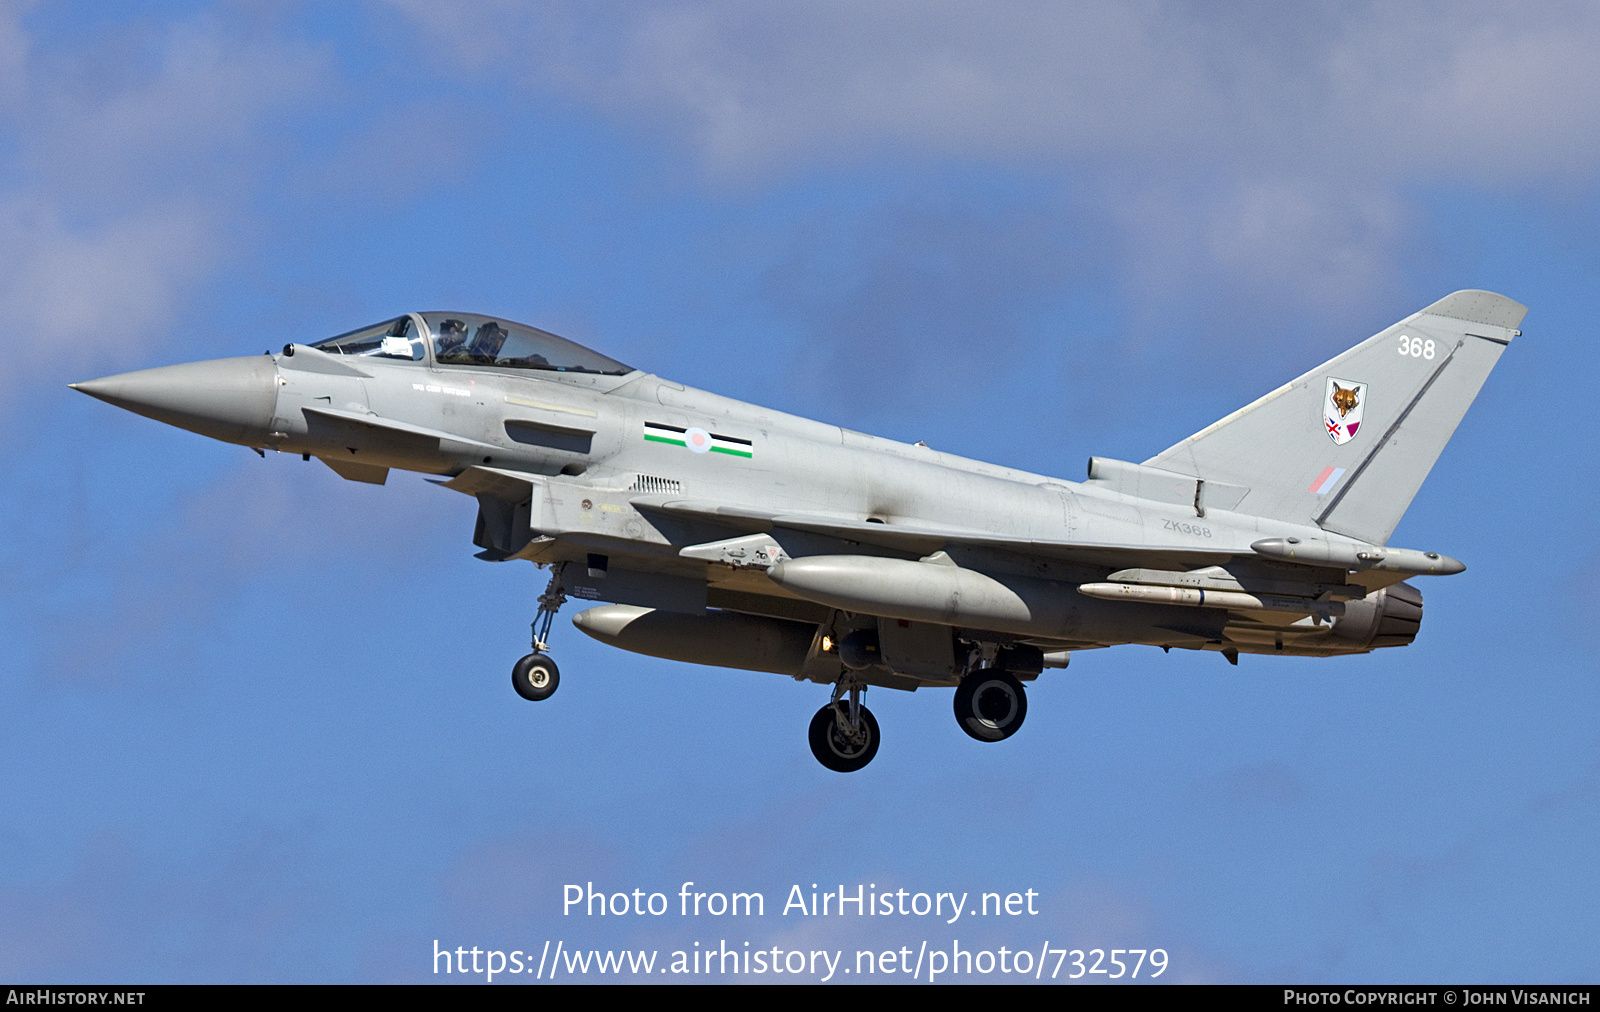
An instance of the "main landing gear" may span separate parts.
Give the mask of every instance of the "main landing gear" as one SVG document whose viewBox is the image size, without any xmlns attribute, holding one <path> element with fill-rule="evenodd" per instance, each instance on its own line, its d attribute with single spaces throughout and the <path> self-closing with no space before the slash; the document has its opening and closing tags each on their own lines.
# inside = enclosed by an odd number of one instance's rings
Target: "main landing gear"
<svg viewBox="0 0 1600 1012">
<path fill-rule="evenodd" d="M 977 741 L 994 742 L 1010 737 L 1022 726 L 1027 710 L 1025 691 L 1021 683 L 1012 674 L 997 668 L 982 668 L 969 673 L 957 687 L 954 699 L 955 717 L 962 730 Z"/>
<path fill-rule="evenodd" d="M 555 662 L 546 653 L 549 634 L 555 615 L 566 599 L 562 582 L 562 564 L 553 564 L 551 578 L 546 589 L 539 599 L 539 608 L 532 626 L 532 640 L 533 652 L 520 659 L 514 666 L 512 674 L 512 687 L 522 698 L 532 701 L 541 701 L 552 695 L 559 686 L 559 670 Z"/>
<path fill-rule="evenodd" d="M 809 743 L 816 758 L 826 768 L 839 772 L 853 772 L 867 766 L 879 748 L 879 727 L 873 715 L 859 700 L 865 687 L 852 679 L 841 679 L 835 686 L 831 701 L 814 715 L 809 728 Z"/>
<path fill-rule="evenodd" d="M 828 769 L 840 772 L 853 772 L 866 766 L 876 754 L 880 741 L 878 722 L 859 699 L 866 687 L 847 672 L 835 685 L 830 703 L 816 712 L 809 726 L 809 744 L 817 760 Z M 1012 672 L 998 666 L 978 667 L 966 675 L 955 689 L 954 710 L 958 724 L 968 736 L 983 742 L 997 742 L 1010 737 L 1021 728 L 1028 708 L 1024 687 Z"/>
</svg>

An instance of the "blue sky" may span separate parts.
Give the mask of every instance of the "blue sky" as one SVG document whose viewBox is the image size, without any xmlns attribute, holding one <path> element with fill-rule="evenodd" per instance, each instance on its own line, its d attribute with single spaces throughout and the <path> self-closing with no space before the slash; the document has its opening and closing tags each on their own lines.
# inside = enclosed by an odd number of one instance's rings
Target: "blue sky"
<svg viewBox="0 0 1600 1012">
<path fill-rule="evenodd" d="M 0 631 L 0 977 L 44 981 L 430 981 L 431 943 L 536 951 L 543 942 L 672 950 L 699 942 L 842 948 L 948 942 L 1167 949 L 1171 979 L 1206 981 L 1594 981 L 1600 913 L 1599 555 L 1592 545 L 1597 469 L 1586 422 L 1600 366 L 1592 335 L 1600 254 L 1600 15 L 1590 5 L 1332 4 L 1313 12 L 1267 4 L 1228 16 L 1194 4 L 372 4 L 8 4 L 0 15 L 0 318 L 5 319 Z M 1463 558 L 1465 575 L 1427 581 L 1424 628 L 1413 646 L 1345 660 L 1241 659 L 1130 647 L 1080 654 L 1033 685 L 1028 727 L 999 747 L 971 742 L 952 723 L 947 692 L 871 693 L 884 747 L 863 773 L 829 774 L 808 754 L 804 727 L 826 692 L 773 675 L 698 668 L 610 651 L 557 621 L 562 691 L 534 706 L 509 689 L 543 574 L 472 559 L 473 501 L 400 474 L 383 488 L 342 481 L 321 465 L 211 442 L 71 393 L 72 380 L 316 339 L 410 309 L 455 308 L 523 319 L 680 382 L 855 428 L 1076 480 L 1091 453 L 1139 461 L 1451 290 L 1498 290 L 1530 306 L 1526 322 L 1396 533 L 1396 543 Z M 676 895 L 683 881 L 781 899 L 793 884 L 1040 893 L 1041 915 L 1019 921 L 873 923 L 562 917 L 564 883 Z"/>
</svg>

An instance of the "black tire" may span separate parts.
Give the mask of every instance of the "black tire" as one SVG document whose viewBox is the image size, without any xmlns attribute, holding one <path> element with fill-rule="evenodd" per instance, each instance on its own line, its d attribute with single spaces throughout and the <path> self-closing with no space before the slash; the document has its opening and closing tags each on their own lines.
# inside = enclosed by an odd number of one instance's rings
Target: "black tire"
<svg viewBox="0 0 1600 1012">
<path fill-rule="evenodd" d="M 979 741 L 994 742 L 1010 737 L 1023 725 L 1027 709 L 1026 696 L 1022 684 L 1010 674 L 998 669 L 982 669 L 967 675 L 956 689 L 954 707 L 957 722 L 968 735 Z"/>
<path fill-rule="evenodd" d="M 865 734 L 865 741 L 851 741 L 837 722 L 833 705 L 829 704 L 821 708 L 812 718 L 809 729 L 809 742 L 814 755 L 823 766 L 837 772 L 854 772 L 866 766 L 874 758 L 879 746 L 879 727 L 872 713 L 864 705 L 860 707 L 861 720 Z"/>
<path fill-rule="evenodd" d="M 547 655 L 536 652 L 523 657 L 514 666 L 512 674 L 512 684 L 515 691 L 525 699 L 532 701 L 543 701 L 555 692 L 559 684 L 559 670 L 554 661 Z"/>
</svg>

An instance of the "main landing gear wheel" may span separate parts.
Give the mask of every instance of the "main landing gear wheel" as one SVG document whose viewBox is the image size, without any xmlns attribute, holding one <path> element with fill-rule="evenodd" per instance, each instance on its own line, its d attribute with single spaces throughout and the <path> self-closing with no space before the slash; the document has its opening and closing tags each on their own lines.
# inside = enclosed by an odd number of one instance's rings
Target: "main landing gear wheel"
<svg viewBox="0 0 1600 1012">
<path fill-rule="evenodd" d="M 855 707 L 859 714 L 858 725 L 853 731 L 848 725 L 848 717 L 840 721 L 840 710 L 848 711 L 850 706 L 831 703 L 818 710 L 809 724 L 809 742 L 814 755 L 823 766 L 836 772 L 853 772 L 866 766 L 876 754 L 879 746 L 879 727 L 872 713 L 863 704 Z"/>
<path fill-rule="evenodd" d="M 1000 741 L 1014 734 L 1023 724 L 1027 709 L 1025 692 L 1021 683 L 1009 673 L 996 669 L 981 669 L 966 676 L 956 689 L 954 704 L 955 716 L 963 731 L 976 740 L 988 742 Z"/>
<path fill-rule="evenodd" d="M 525 656 L 515 664 L 512 674 L 512 685 L 516 692 L 525 699 L 532 701 L 543 701 L 555 692 L 559 684 L 559 670 L 554 661 L 543 653 L 536 652 Z"/>
</svg>

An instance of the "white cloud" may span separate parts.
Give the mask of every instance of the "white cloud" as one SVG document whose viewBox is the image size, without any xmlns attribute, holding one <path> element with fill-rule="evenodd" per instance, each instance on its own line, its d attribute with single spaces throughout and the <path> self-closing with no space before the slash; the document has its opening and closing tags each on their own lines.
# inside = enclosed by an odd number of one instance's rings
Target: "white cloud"
<svg viewBox="0 0 1600 1012">
<path fill-rule="evenodd" d="M 472 6 L 463 15 L 432 5 L 400 3 L 440 43 L 481 62 L 511 55 L 505 71 L 571 96 L 690 149 L 712 180 L 757 187 L 821 166 L 857 166 L 887 157 L 949 159 L 1066 176 L 1100 196 L 1097 211 L 1118 235 L 1134 300 L 1161 299 L 1176 268 L 1193 283 L 1243 284 L 1322 307 L 1391 296 L 1415 215 L 1407 199 L 1419 185 L 1562 186 L 1593 181 L 1600 167 L 1600 8 L 1576 2 L 1524 7 L 1434 3 L 1229 8 L 1178 2 L 780 4 L 700 0 L 609 8 Z"/>
<path fill-rule="evenodd" d="M 217 237 L 203 210 L 182 200 L 161 202 L 92 226 L 75 226 L 63 221 L 64 207 L 45 196 L 0 198 L 0 274 L 0 311 L 13 334 L 22 338 L 0 369 L 0 384 L 48 364 L 52 371 L 81 368 L 95 361 L 131 362 L 171 316 L 178 293 L 199 278 L 216 250 Z"/>
<path fill-rule="evenodd" d="M 1600 79 L 1590 56 L 1600 40 L 1600 12 L 1587 5 L 1552 5 L 1532 11 L 1468 5 L 1350 5 L 1338 16 L 1313 12 L 1297 18 L 1226 19 L 1207 6 L 1087 1 L 1074 4 L 858 4 L 762 5 L 716 2 L 649 5 L 588 32 L 572 27 L 570 17 L 535 27 L 523 18 L 526 44 L 546 59 L 530 64 L 543 79 L 627 111 L 676 117 L 714 170 L 741 173 L 826 158 L 852 158 L 889 142 L 975 159 L 1138 160 L 1143 170 L 1176 175 L 1196 165 L 1279 173 L 1292 166 L 1311 174 L 1448 172 L 1472 179 L 1596 168 Z"/>
<path fill-rule="evenodd" d="M 41 51 L 27 36 L 16 9 L 0 13 L 0 133 L 9 144 L 0 191 L 0 314 L 14 333 L 26 335 L 0 365 L 0 388 L 40 370 L 55 377 L 96 364 L 132 364 L 173 318 L 186 293 L 204 280 L 227 255 L 251 192 L 255 158 L 266 145 L 262 121 L 311 95 L 325 75 L 321 58 L 302 45 L 236 31 L 207 20 L 108 34 L 63 52 Z"/>
</svg>

